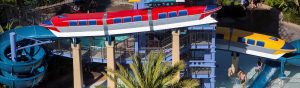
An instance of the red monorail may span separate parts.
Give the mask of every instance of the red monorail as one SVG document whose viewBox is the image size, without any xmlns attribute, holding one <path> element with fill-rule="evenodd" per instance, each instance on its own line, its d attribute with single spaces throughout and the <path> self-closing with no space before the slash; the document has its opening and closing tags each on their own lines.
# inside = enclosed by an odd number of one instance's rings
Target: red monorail
<svg viewBox="0 0 300 88">
<path fill-rule="evenodd" d="M 195 6 L 191 7 L 179 6 L 173 6 L 169 7 L 160 7 L 151 9 L 131 10 L 126 10 L 115 12 L 110 12 L 88 13 L 65 14 L 53 17 L 51 19 L 44 22 L 39 25 L 46 27 L 52 31 L 57 37 L 69 37 L 90 36 L 102 36 L 109 35 L 122 34 L 140 32 L 160 30 L 191 26 L 204 24 L 215 23 L 216 21 L 210 15 L 220 9 L 222 7 L 210 6 Z"/>
</svg>

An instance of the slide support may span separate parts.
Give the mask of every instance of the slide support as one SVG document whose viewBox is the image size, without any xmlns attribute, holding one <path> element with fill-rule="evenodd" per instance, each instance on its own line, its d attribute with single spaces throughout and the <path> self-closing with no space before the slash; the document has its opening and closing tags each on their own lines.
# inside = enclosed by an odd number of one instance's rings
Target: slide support
<svg viewBox="0 0 300 88">
<path fill-rule="evenodd" d="M 16 49 L 17 51 L 16 46 L 16 33 L 14 32 L 12 32 L 9 34 L 10 38 L 10 43 L 11 47 L 10 45 L 11 51 L 11 57 L 14 62 L 16 62 Z"/>
<path fill-rule="evenodd" d="M 114 71 L 116 70 L 115 63 L 114 48 L 114 41 L 105 41 L 106 46 L 107 50 L 106 48 L 107 52 L 107 69 L 112 69 L 110 70 Z M 116 88 L 116 84 L 114 80 L 109 78 L 108 76 L 108 82 L 107 80 L 108 84 L 108 88 Z M 109 72 L 106 73 L 108 74 L 113 77 L 114 77 L 114 74 Z"/>
<path fill-rule="evenodd" d="M 180 61 L 180 31 L 175 29 L 175 30 L 172 31 L 172 65 L 176 65 L 174 64 L 177 63 Z M 175 76 L 175 80 L 179 80 L 180 78 L 180 74 L 178 71 Z"/>
<path fill-rule="evenodd" d="M 83 88 L 83 80 L 82 67 L 81 52 L 80 46 L 79 39 L 75 38 L 72 38 L 72 46 L 71 44 L 72 49 L 73 63 L 73 73 L 74 81 L 73 79 L 74 87 L 75 88 Z"/>
<path fill-rule="evenodd" d="M 285 78 L 286 76 L 284 73 L 285 64 L 286 60 L 286 58 L 281 57 L 280 60 L 281 64 L 280 68 L 281 66 L 280 71 L 279 77 L 281 78 Z"/>
</svg>

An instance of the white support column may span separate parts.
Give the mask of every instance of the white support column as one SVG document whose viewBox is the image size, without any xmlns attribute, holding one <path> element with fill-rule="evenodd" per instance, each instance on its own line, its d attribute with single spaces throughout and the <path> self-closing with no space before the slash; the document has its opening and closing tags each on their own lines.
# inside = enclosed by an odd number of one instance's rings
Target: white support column
<svg viewBox="0 0 300 88">
<path fill-rule="evenodd" d="M 82 68 L 81 57 L 81 53 L 80 46 L 81 48 L 80 44 L 73 44 L 71 45 L 72 49 L 73 63 L 73 72 L 74 82 L 73 80 L 74 84 L 74 88 L 83 88 L 83 77 Z"/>
<path fill-rule="evenodd" d="M 179 62 L 180 60 L 180 31 L 179 30 L 175 30 L 173 31 L 172 32 L 172 65 L 174 65 L 174 64 Z M 179 80 L 180 78 L 180 72 L 178 72 L 175 77 L 175 79 Z"/>
<path fill-rule="evenodd" d="M 232 62 L 231 66 L 228 70 L 228 76 L 232 76 L 234 74 L 238 72 L 238 67 L 239 69 L 238 65 L 239 59 L 239 53 L 233 52 L 232 53 L 231 57 L 232 55 Z"/>
<path fill-rule="evenodd" d="M 107 69 L 110 69 L 114 71 L 116 70 L 115 64 L 114 49 L 114 41 L 110 41 L 112 42 L 110 43 L 107 41 L 105 41 L 107 53 Z M 113 80 L 108 77 L 108 82 L 107 80 L 108 84 L 108 88 L 116 88 L 116 83 L 113 81 L 115 80 Z M 114 77 L 114 74 L 109 72 L 106 74 L 112 75 L 110 76 Z"/>
</svg>

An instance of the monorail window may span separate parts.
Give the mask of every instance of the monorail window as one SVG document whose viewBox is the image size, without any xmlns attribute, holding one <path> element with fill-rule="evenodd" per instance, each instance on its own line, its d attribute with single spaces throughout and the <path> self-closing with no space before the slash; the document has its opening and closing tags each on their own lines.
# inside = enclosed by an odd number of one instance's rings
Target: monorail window
<svg viewBox="0 0 300 88">
<path fill-rule="evenodd" d="M 96 20 L 89 20 L 89 25 L 97 25 Z"/>
<path fill-rule="evenodd" d="M 87 25 L 87 21 L 85 20 L 80 20 L 79 23 L 79 25 Z"/>
<path fill-rule="evenodd" d="M 169 17 L 176 17 L 177 15 L 176 11 L 171 12 L 167 13 L 169 14 Z"/>
<path fill-rule="evenodd" d="M 179 12 L 179 16 L 184 16 L 188 15 L 188 14 L 187 10 L 180 10 Z"/>
<path fill-rule="evenodd" d="M 278 38 L 274 37 L 272 37 L 269 39 L 276 41 L 278 41 Z"/>
<path fill-rule="evenodd" d="M 122 23 L 122 19 L 120 18 L 114 18 L 113 20 L 114 24 L 118 23 Z"/>
<path fill-rule="evenodd" d="M 224 39 L 224 34 L 216 34 L 216 38 L 219 39 Z"/>
<path fill-rule="evenodd" d="M 132 18 L 130 17 L 125 17 L 124 19 L 124 23 L 128 22 L 132 22 Z"/>
<path fill-rule="evenodd" d="M 255 45 L 259 46 L 264 47 L 265 43 L 262 41 L 257 41 L 257 44 Z"/>
<path fill-rule="evenodd" d="M 253 45 L 255 44 L 255 40 L 251 39 L 249 39 L 248 38 L 247 43 Z"/>
<path fill-rule="evenodd" d="M 134 16 L 134 21 L 142 21 L 142 16 Z"/>
<path fill-rule="evenodd" d="M 245 43 L 246 41 L 246 39 L 242 37 L 238 37 L 238 42 Z"/>
<path fill-rule="evenodd" d="M 76 26 L 77 25 L 77 21 L 75 20 L 70 20 L 69 23 L 70 26 Z"/>
<path fill-rule="evenodd" d="M 66 16 L 64 15 L 58 15 L 58 18 L 66 18 Z"/>
<path fill-rule="evenodd" d="M 158 16 L 159 19 L 162 19 L 167 18 L 167 14 L 165 13 L 159 13 Z"/>
</svg>

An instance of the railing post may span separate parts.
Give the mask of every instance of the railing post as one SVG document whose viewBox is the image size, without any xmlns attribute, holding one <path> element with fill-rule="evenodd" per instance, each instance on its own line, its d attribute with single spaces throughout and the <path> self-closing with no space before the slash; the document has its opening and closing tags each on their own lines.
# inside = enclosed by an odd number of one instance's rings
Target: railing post
<svg viewBox="0 0 300 88">
<path fill-rule="evenodd" d="M 12 32 L 8 35 L 10 35 L 10 39 L 11 53 L 11 57 L 14 62 L 16 62 L 16 58 L 17 60 L 16 55 L 16 49 L 17 51 L 16 46 L 16 33 L 14 32 Z"/>
</svg>

